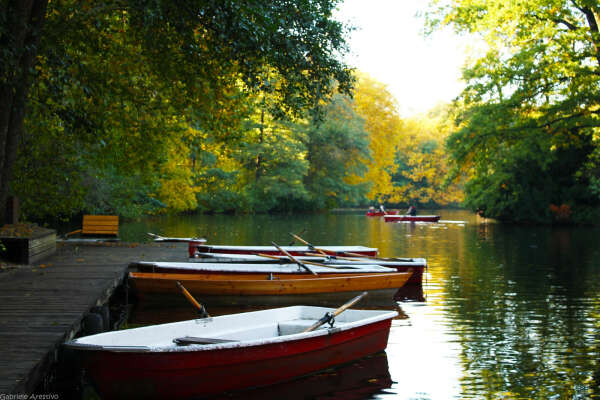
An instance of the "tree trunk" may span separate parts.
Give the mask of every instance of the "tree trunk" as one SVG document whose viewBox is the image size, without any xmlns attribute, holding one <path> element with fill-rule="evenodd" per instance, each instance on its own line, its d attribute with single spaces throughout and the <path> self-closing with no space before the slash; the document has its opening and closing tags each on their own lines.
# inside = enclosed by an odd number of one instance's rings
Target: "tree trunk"
<svg viewBox="0 0 600 400">
<path fill-rule="evenodd" d="M 256 156 L 255 167 L 255 183 L 256 181 L 257 183 L 261 176 L 262 160 L 262 154 L 260 153 Z M 263 145 L 262 144 L 264 140 L 264 101 L 263 103 L 263 107 L 261 110 L 260 131 L 259 140 L 259 144 Z M 260 151 L 262 152 L 262 146 Z"/>
<path fill-rule="evenodd" d="M 23 130 L 27 93 L 31 83 L 32 70 L 37 54 L 40 36 L 45 16 L 48 0 L 7 0 L 2 2 L 0 12 L 4 18 L 0 32 L 0 202 L 0 226 L 4 223 L 6 217 L 7 199 L 10 192 L 10 186 L 20 138 Z"/>
</svg>

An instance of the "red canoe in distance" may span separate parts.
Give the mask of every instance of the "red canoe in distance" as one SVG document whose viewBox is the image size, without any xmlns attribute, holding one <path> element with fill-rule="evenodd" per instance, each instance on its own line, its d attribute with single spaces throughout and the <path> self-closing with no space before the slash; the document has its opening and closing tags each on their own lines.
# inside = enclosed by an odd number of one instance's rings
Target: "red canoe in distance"
<svg viewBox="0 0 600 400">
<path fill-rule="evenodd" d="M 374 217 L 377 216 L 393 215 L 397 215 L 398 213 L 398 211 L 387 211 L 385 212 L 377 210 L 371 210 L 366 212 L 366 216 Z"/>
<path fill-rule="evenodd" d="M 441 216 L 438 215 L 419 215 L 415 216 L 407 215 L 384 215 L 385 222 L 438 222 Z"/>
</svg>

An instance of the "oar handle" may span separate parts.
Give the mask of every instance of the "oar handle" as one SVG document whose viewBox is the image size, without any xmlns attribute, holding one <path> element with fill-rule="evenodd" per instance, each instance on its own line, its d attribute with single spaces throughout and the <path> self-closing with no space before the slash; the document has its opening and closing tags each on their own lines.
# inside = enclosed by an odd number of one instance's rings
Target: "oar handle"
<svg viewBox="0 0 600 400">
<path fill-rule="evenodd" d="M 323 255 L 327 255 L 327 253 L 321 249 L 319 249 L 313 246 L 313 245 L 297 235 L 290 233 L 290 235 L 301 242 L 309 247 L 309 249 L 316 251 L 321 254 Z"/>
<path fill-rule="evenodd" d="M 281 257 L 269 254 L 263 253 L 254 253 L 257 255 L 261 257 L 270 258 L 270 259 L 283 260 Z"/>
<path fill-rule="evenodd" d="M 377 257 L 365 255 L 364 254 L 356 253 L 345 251 L 341 252 L 345 255 L 349 255 L 355 257 L 365 258 L 372 259 L 376 259 Z"/>
<path fill-rule="evenodd" d="M 355 304 L 363 298 L 369 293 L 364 291 L 363 293 L 355 297 L 337 309 L 332 313 L 327 312 L 323 317 L 314 324 L 302 332 L 304 333 L 313 331 L 322 325 L 328 322 L 332 319 L 346 310 Z"/>
<path fill-rule="evenodd" d="M 206 315 L 206 317 L 210 317 L 210 316 L 203 305 L 198 302 L 187 290 L 179 281 L 175 281 L 176 285 L 192 305 L 197 308 L 197 309 L 201 315 Z"/>
<path fill-rule="evenodd" d="M 296 259 L 295 258 L 296 261 L 289 259 L 267 254 L 263 253 L 256 253 L 256 255 L 263 257 L 275 259 L 279 260 L 281 263 L 285 263 L 289 261 L 296 263 L 300 260 Z M 307 260 L 302 260 L 301 263 L 306 264 L 329 268 L 341 268 L 343 267 L 334 266 Z M 319 256 L 321 255 L 316 255 Z"/>
<path fill-rule="evenodd" d="M 293 261 L 303 268 L 304 268 L 310 272 L 314 275 L 318 275 L 318 274 L 302 262 L 298 260 L 294 257 L 288 252 L 284 249 L 279 246 L 274 242 L 271 243 L 277 248 L 277 249 L 283 253 Z"/>
</svg>

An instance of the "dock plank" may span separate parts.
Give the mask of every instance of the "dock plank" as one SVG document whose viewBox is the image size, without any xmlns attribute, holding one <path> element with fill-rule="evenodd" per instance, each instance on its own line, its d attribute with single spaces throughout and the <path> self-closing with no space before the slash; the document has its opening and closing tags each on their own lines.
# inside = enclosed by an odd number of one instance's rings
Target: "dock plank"
<svg viewBox="0 0 600 400">
<path fill-rule="evenodd" d="M 122 243 L 106 245 L 98 244 L 85 245 L 84 244 L 58 244 L 56 253 L 37 264 L 22 266 L 17 270 L 0 273 L 0 363 L 0 393 L 11 394 L 31 394 L 39 387 L 55 361 L 57 350 L 62 343 L 72 337 L 81 326 L 81 321 L 93 306 L 102 304 L 108 300 L 117 286 L 125 279 L 129 263 L 140 260 L 171 261 L 185 261 L 187 257 L 187 243 L 162 245 L 153 244 L 137 245 Z"/>
</svg>

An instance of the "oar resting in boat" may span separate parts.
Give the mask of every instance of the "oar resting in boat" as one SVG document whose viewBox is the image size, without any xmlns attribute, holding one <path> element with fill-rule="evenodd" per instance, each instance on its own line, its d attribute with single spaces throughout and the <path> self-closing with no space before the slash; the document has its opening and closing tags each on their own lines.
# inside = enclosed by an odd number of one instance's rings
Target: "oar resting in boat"
<svg viewBox="0 0 600 400">
<path fill-rule="evenodd" d="M 290 234 L 294 239 L 298 240 L 309 247 L 310 250 L 316 251 L 322 255 L 327 255 L 327 253 L 321 249 L 316 248 L 310 243 L 306 241 L 302 238 L 297 235 L 290 233 Z"/>
<path fill-rule="evenodd" d="M 274 242 L 272 242 L 272 243 L 277 249 L 288 257 L 294 262 L 298 264 L 301 267 L 312 273 L 314 275 L 319 275 L 309 267 L 302 262 L 298 260 L 294 257 L 288 252 L 284 249 L 279 246 Z"/>
<path fill-rule="evenodd" d="M 312 250 L 317 252 L 325 256 L 330 256 L 327 252 L 322 249 L 316 247 L 310 243 L 298 236 L 292 233 L 289 234 L 296 239 L 300 241 L 307 246 Z M 361 254 L 344 251 L 343 253 L 346 255 L 357 257 L 374 259 L 377 257 L 363 255 Z"/>
<path fill-rule="evenodd" d="M 360 267 L 353 267 L 348 265 L 340 266 L 328 265 L 311 261 L 305 260 L 303 260 L 302 263 L 307 264 L 323 267 L 337 269 L 347 269 L 349 268 L 360 269 Z M 285 258 L 268 254 L 261 253 L 257 253 L 256 255 L 267 258 L 279 260 L 285 260 Z M 291 259 L 290 259 L 291 262 L 297 262 Z"/>
<path fill-rule="evenodd" d="M 325 315 L 314 324 L 302 332 L 310 332 L 318 328 L 322 325 L 329 322 L 334 320 L 335 317 L 358 302 L 368 294 L 368 292 L 363 292 L 363 293 L 355 297 L 337 309 L 332 313 L 327 312 Z"/>
<path fill-rule="evenodd" d="M 196 300 L 179 281 L 175 281 L 176 285 L 184 295 L 189 302 L 197 309 L 199 314 L 201 318 L 209 318 L 210 316 L 205 307 Z"/>
</svg>

